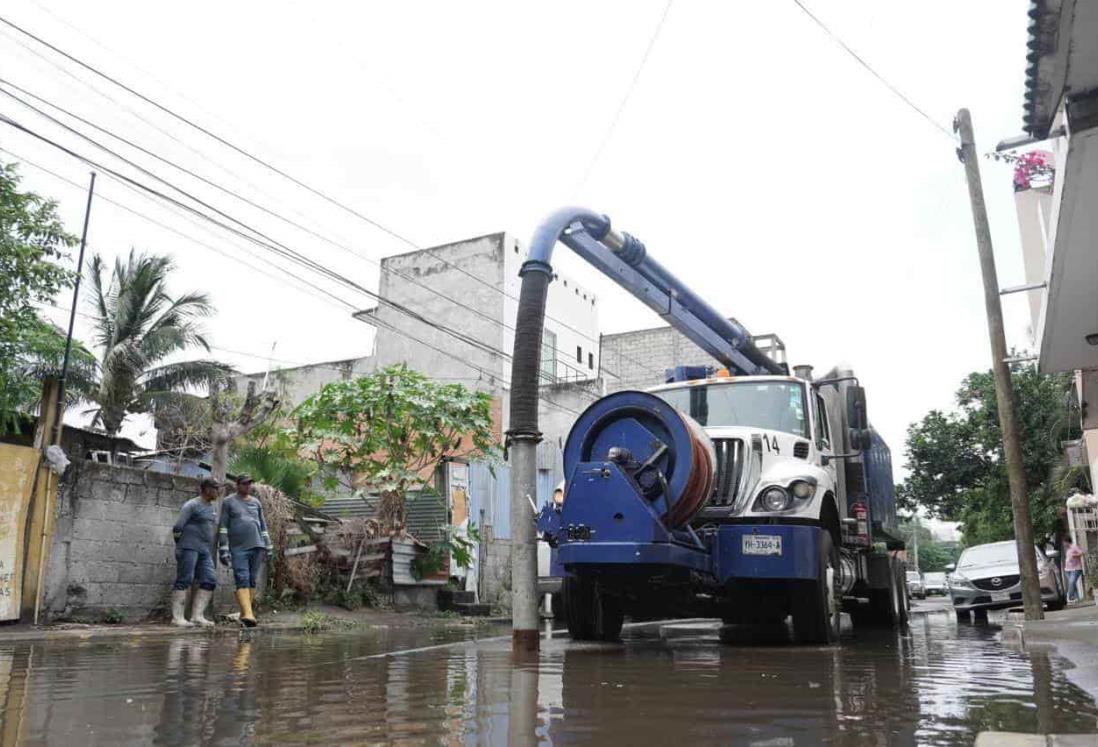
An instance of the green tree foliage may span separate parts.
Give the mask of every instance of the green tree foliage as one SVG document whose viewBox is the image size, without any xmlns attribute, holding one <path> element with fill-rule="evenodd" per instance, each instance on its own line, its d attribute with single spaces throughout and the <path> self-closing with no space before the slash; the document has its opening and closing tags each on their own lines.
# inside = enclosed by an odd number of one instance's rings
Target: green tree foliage
<svg viewBox="0 0 1098 747">
<path fill-rule="evenodd" d="M 128 413 L 151 411 L 175 400 L 191 388 L 204 386 L 215 380 L 222 380 L 232 372 L 230 366 L 211 360 L 168 361 L 171 357 L 195 347 L 210 351 L 200 321 L 213 314 L 213 307 L 205 293 L 193 292 L 172 296 L 167 289 L 168 278 L 174 266 L 170 258 L 131 251 L 126 259 L 118 258 L 108 276 L 106 264 L 98 254 L 92 258 L 89 281 L 96 328 L 95 341 L 99 349 L 101 376 L 90 397 L 98 407 L 97 419 L 109 433 L 117 433 Z"/>
<path fill-rule="evenodd" d="M 350 478 L 353 488 L 380 495 L 378 518 L 387 530 L 398 533 L 405 525 L 405 499 L 409 491 L 427 486 L 435 468 L 444 457 L 477 457 L 494 453 L 490 395 L 454 383 L 442 384 L 404 366 L 394 366 L 365 377 L 331 383 L 301 404 L 294 413 L 298 426 L 292 433 L 296 449 L 316 462 L 333 489 L 337 475 Z"/>
<path fill-rule="evenodd" d="M 933 516 L 961 523 L 966 545 L 1012 538 L 1013 530 L 1009 488 L 1005 467 L 992 372 L 979 372 L 968 375 L 956 395 L 957 410 L 947 413 L 934 410 L 909 427 L 906 442 L 906 457 L 910 476 L 897 490 L 902 505 L 909 509 L 923 505 Z M 1036 536 L 1048 538 L 1058 529 L 1058 512 L 1068 491 L 1086 479 L 1081 471 L 1066 469 L 1060 441 L 1080 436 L 1078 413 L 1073 401 L 1070 375 L 1042 375 L 1030 366 L 1016 366 L 1012 372 L 1026 478 Z"/>
<path fill-rule="evenodd" d="M 918 557 L 919 563 L 918 570 L 922 572 L 944 572 L 948 564 L 955 563 L 961 552 L 961 548 L 957 542 L 941 542 L 936 539 L 924 523 L 920 522 L 918 526 Z M 904 539 L 907 548 L 908 566 L 914 570 L 914 537 L 916 525 L 914 521 L 907 519 L 902 519 L 899 526 L 900 535 Z"/>
<path fill-rule="evenodd" d="M 20 190 L 19 177 L 13 164 L 0 164 L 0 432 L 13 426 L 18 413 L 32 409 L 40 398 L 40 376 L 52 369 L 59 369 L 64 345 L 64 335 L 40 318 L 34 307 L 34 303 L 51 303 L 62 289 L 71 286 L 74 276 L 59 264 L 76 240 L 65 231 L 57 215 L 55 202 Z M 86 351 L 77 344 L 74 349 L 73 379 L 86 375 L 91 361 Z"/>
<path fill-rule="evenodd" d="M 228 471 L 234 474 L 243 473 L 250 474 L 258 481 L 276 488 L 288 496 L 311 505 L 319 505 L 324 498 L 313 491 L 313 481 L 318 469 L 317 464 L 313 461 L 301 458 L 290 432 L 283 427 L 291 414 L 285 404 L 285 392 L 279 394 L 279 404 L 266 419 L 245 436 L 232 443 Z"/>
</svg>

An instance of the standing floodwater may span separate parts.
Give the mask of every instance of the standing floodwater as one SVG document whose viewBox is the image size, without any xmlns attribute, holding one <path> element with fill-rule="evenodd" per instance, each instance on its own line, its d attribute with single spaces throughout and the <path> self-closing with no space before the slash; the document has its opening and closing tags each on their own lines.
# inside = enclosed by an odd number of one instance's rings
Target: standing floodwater
<svg viewBox="0 0 1098 747">
<path fill-rule="evenodd" d="M 504 745 L 539 740 L 556 744 L 647 744 L 842 745 L 971 744 L 978 731 L 1098 732 L 1098 711 L 1092 699 L 1065 679 L 1061 661 L 1046 654 L 1020 654 L 1001 647 L 995 627 L 958 626 L 943 614 L 916 617 L 908 634 L 862 634 L 840 647 L 730 646 L 706 635 L 661 639 L 658 626 L 629 627 L 623 645 L 574 644 L 566 638 L 547 640 L 538 661 L 513 666 L 505 629 L 481 629 L 476 642 L 471 629 L 374 629 L 316 636 L 255 634 L 149 640 L 23 644 L 0 648 L 1 743 L 80 744 L 404 743 Z"/>
</svg>

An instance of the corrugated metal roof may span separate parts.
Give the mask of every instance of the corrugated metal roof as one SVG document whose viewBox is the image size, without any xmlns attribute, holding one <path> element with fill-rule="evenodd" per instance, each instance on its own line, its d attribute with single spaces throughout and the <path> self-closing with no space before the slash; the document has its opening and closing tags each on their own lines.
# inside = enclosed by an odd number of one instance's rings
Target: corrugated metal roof
<svg viewBox="0 0 1098 747">
<path fill-rule="evenodd" d="M 320 511 L 339 518 L 369 518 L 376 514 L 377 496 L 370 496 L 366 499 L 353 496 L 329 497 L 320 507 Z"/>
</svg>

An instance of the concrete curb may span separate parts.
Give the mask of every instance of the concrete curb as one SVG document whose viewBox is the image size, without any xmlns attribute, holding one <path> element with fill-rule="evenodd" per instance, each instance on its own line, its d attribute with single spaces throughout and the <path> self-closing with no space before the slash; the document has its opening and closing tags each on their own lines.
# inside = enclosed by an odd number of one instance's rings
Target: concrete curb
<svg viewBox="0 0 1098 747">
<path fill-rule="evenodd" d="M 1093 747 L 1098 741 L 1098 734 L 1047 735 L 1006 732 L 981 732 L 977 737 L 974 747 Z"/>
</svg>

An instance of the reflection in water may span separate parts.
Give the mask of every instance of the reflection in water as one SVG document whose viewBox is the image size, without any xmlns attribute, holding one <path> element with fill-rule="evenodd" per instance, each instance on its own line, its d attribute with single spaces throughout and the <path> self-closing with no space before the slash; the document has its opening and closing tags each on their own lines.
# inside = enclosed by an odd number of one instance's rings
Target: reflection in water
<svg viewBox="0 0 1098 747">
<path fill-rule="evenodd" d="M 1023 655 L 1004 649 L 994 639 L 995 627 L 956 626 L 945 616 L 917 617 L 909 633 L 860 632 L 841 647 L 748 646 L 722 645 L 714 633 L 664 640 L 653 625 L 630 628 L 625 645 L 575 644 L 563 637 L 548 640 L 537 660 L 514 660 L 506 630 L 488 631 L 495 637 L 461 644 L 473 630 L 378 629 L 351 634 L 309 637 L 260 634 L 0 647 L 1 744 L 34 743 L 208 745 L 262 743 L 369 743 L 502 745 L 607 743 L 624 744 L 864 745 L 971 744 L 977 731 L 991 729 L 1036 732 L 1085 732 L 1098 730 L 1096 703 L 1064 679 L 1055 660 L 1044 654 Z"/>
</svg>

